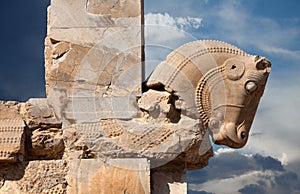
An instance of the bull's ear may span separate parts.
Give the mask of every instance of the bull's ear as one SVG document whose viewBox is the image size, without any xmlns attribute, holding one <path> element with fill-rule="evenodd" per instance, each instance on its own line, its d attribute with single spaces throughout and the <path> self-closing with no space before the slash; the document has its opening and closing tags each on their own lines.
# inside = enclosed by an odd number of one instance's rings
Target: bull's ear
<svg viewBox="0 0 300 194">
<path fill-rule="evenodd" d="M 243 75 L 245 71 L 245 66 L 244 62 L 235 58 L 230 58 L 225 61 L 225 68 L 226 74 L 228 79 L 235 81 L 240 79 Z"/>
</svg>

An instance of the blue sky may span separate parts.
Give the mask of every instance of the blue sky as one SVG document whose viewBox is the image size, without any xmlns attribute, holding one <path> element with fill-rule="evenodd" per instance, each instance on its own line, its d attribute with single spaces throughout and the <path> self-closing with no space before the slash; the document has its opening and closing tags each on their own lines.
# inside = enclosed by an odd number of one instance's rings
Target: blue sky
<svg viewBox="0 0 300 194">
<path fill-rule="evenodd" d="M 44 80 L 43 51 L 44 40 L 46 33 L 46 10 L 49 3 L 47 0 L 39 1 L 30 0 L 28 1 L 5 1 L 1 2 L 0 11 L 0 38 L 1 42 L 0 53 L 1 58 L 0 63 L 1 70 L 0 73 L 0 100 L 18 100 L 25 101 L 31 97 L 41 97 L 45 96 L 44 86 L 45 84 Z"/>
<path fill-rule="evenodd" d="M 262 55 L 270 59 L 273 65 L 267 88 L 263 97 L 251 131 L 251 135 L 246 146 L 239 150 L 232 150 L 227 148 L 214 146 L 215 154 L 207 168 L 189 173 L 189 185 L 190 193 L 256 193 L 300 193 L 300 155 L 299 151 L 300 143 L 300 131 L 297 123 L 300 119 L 299 109 L 300 105 L 300 77 L 298 76 L 300 68 L 300 1 L 292 0 L 283 1 L 279 0 L 184 0 L 145 0 L 145 12 L 146 26 L 147 65 L 146 70 L 150 71 L 156 63 L 164 59 L 168 52 L 186 42 L 198 39 L 215 39 L 225 41 L 237 46 L 248 53 Z M 2 1 L 0 8 L 0 36 L 1 40 L 0 55 L 0 100 L 13 100 L 24 101 L 32 97 L 44 97 L 45 93 L 43 49 L 46 32 L 46 10 L 49 0 L 30 1 Z M 150 26 L 157 25 L 164 26 L 162 31 Z"/>
</svg>

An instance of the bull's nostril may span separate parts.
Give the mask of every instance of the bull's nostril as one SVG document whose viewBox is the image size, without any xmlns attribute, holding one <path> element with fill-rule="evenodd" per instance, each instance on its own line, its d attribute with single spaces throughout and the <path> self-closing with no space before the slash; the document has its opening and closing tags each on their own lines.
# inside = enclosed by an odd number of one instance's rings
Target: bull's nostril
<svg viewBox="0 0 300 194">
<path fill-rule="evenodd" d="M 243 132 L 241 132 L 241 138 L 242 140 L 246 138 L 246 134 L 243 130 Z"/>
</svg>

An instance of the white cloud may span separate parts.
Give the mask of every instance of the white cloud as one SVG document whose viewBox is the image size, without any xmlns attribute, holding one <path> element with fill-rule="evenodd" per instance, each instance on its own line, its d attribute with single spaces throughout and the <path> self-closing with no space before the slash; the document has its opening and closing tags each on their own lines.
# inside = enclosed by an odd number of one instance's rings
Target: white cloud
<svg viewBox="0 0 300 194">
<path fill-rule="evenodd" d="M 286 166 L 288 163 L 288 157 L 286 153 L 282 153 L 282 156 L 279 158 L 278 158 L 281 163 Z"/>
<path fill-rule="evenodd" d="M 191 17 L 173 17 L 171 16 L 167 13 L 161 14 L 163 13 L 149 13 L 145 15 L 145 25 L 156 25 L 169 26 L 176 27 L 180 29 L 191 28 L 198 29 L 201 27 L 202 19 L 203 18 Z"/>
<path fill-rule="evenodd" d="M 145 15 L 145 24 L 146 28 L 145 29 L 146 41 L 148 40 L 150 42 L 154 41 L 159 42 L 159 43 L 178 39 L 183 38 L 188 35 L 186 31 L 190 29 L 196 29 L 200 28 L 202 20 L 201 18 L 189 17 L 173 17 L 171 16 L 167 13 L 161 14 L 163 13 L 149 13 Z"/>
<path fill-rule="evenodd" d="M 145 15 L 145 25 L 161 25 L 166 26 L 164 25 L 176 27 L 176 22 L 174 18 L 172 17 L 167 13 L 163 14 L 159 13 L 153 14 L 155 13 L 149 13 Z"/>
<path fill-rule="evenodd" d="M 184 29 L 186 27 L 190 27 L 195 29 L 199 29 L 201 26 L 202 19 L 201 18 L 185 17 L 177 17 L 179 18 L 175 18 L 177 25 L 178 27 L 179 25 L 180 29 Z"/>
<path fill-rule="evenodd" d="M 216 156 L 218 156 L 225 153 L 229 153 L 236 152 L 234 149 L 230 148 L 221 148 L 217 150 L 214 152 L 215 157 Z"/>
</svg>

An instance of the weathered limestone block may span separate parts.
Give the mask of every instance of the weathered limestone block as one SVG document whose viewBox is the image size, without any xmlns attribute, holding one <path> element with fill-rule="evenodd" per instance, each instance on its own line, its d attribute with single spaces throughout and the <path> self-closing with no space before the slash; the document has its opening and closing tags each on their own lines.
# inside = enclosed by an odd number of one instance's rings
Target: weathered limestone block
<svg viewBox="0 0 300 194">
<path fill-rule="evenodd" d="M 140 0 L 112 1 L 84 0 L 67 0 L 62 2 L 58 0 L 52 0 L 48 12 L 48 31 L 45 43 L 46 79 L 47 96 L 50 106 L 53 107 L 58 118 L 64 120 L 63 125 L 67 127 L 71 124 L 86 122 L 99 122 L 101 118 L 119 118 L 126 119 L 137 117 L 138 113 L 137 106 L 134 105 L 136 97 L 141 95 L 142 69 L 142 32 L 141 27 L 142 21 L 141 12 L 142 6 Z"/>
<path fill-rule="evenodd" d="M 1 120 L 10 119 L 21 119 L 20 111 L 22 106 L 23 105 L 19 103 L 14 101 L 10 101 L 6 102 L 0 101 L 0 118 Z"/>
<path fill-rule="evenodd" d="M 23 161 L 25 152 L 25 141 L 24 143 L 25 136 L 24 138 L 25 126 L 24 121 L 20 119 L 6 119 L 4 120 L 0 120 L 0 162 L 14 162 Z"/>
<path fill-rule="evenodd" d="M 134 159 L 127 159 L 112 159 L 104 161 L 102 160 L 73 160 L 69 162 L 70 169 L 67 178 L 68 185 L 67 189 L 67 193 L 86 194 L 90 194 L 101 193 L 105 194 L 116 193 L 127 193 L 146 194 L 150 194 L 150 167 L 147 159 L 140 158 Z"/>
<path fill-rule="evenodd" d="M 97 42 L 102 39 L 105 33 L 118 30 L 118 27 L 137 26 L 141 26 L 141 2 L 138 0 L 115 1 L 81 0 L 67 0 L 63 2 L 56 0 L 52 0 L 49 10 L 48 21 L 48 27 L 51 32 L 51 37 L 58 40 L 62 40 L 78 44 L 79 43 L 89 44 Z"/>
<path fill-rule="evenodd" d="M 46 130 L 44 129 L 39 129 L 32 132 L 31 141 L 31 145 L 28 150 L 30 155 L 31 159 L 57 159 L 62 158 L 62 156 L 64 152 L 64 148 L 65 148 L 63 139 L 62 134 L 62 129 L 52 128 L 50 128 Z"/>
<path fill-rule="evenodd" d="M 62 122 L 57 118 L 53 109 L 49 107 L 48 102 L 46 98 L 34 98 L 29 100 L 22 106 L 21 113 L 23 118 L 26 123 L 28 129 L 26 135 L 27 160 L 42 159 L 57 159 L 62 158 L 64 151 L 64 144 L 62 134 Z"/>
<path fill-rule="evenodd" d="M 69 47 L 61 48 L 59 46 L 46 49 L 46 74 L 48 97 L 50 103 L 56 110 L 63 106 L 73 106 L 73 104 L 85 97 L 94 98 L 94 104 L 98 104 L 103 97 L 114 99 L 114 97 L 124 97 L 123 101 L 131 96 L 135 97 L 140 94 L 141 74 L 141 59 L 139 55 L 130 51 L 116 51 L 112 48 L 87 48 L 72 44 L 69 44 Z M 56 44 L 66 47 L 62 42 Z M 69 104 L 63 104 L 69 101 Z M 56 105 L 60 102 L 60 106 Z"/>
<path fill-rule="evenodd" d="M 64 28 L 68 29 L 73 28 L 92 28 L 123 27 L 127 25 L 132 27 L 133 25 L 140 26 L 141 24 L 141 13 L 142 13 L 140 0 L 123 0 L 119 1 L 111 0 L 113 1 L 106 0 L 102 1 L 96 0 L 66 0 L 62 2 L 58 0 L 51 0 L 51 6 L 49 11 L 48 22 L 48 27 L 55 29 Z"/>
<path fill-rule="evenodd" d="M 47 128 L 46 126 L 54 128 L 61 128 L 61 125 L 62 121 L 57 118 L 53 109 L 49 107 L 48 102 L 46 98 L 31 98 L 33 99 L 29 99 L 22 107 L 22 111 L 21 109 L 20 113 L 25 121 L 29 129 L 43 128 Z"/>
<path fill-rule="evenodd" d="M 140 12 L 141 7 L 140 2 L 137 2 L 133 0 L 126 0 L 128 1 L 123 0 L 119 1 L 120 0 L 88 0 L 87 3 L 87 12 L 89 13 L 105 15 L 111 15 L 112 19 L 113 18 L 135 17 L 140 16 L 141 12 Z"/>
</svg>

